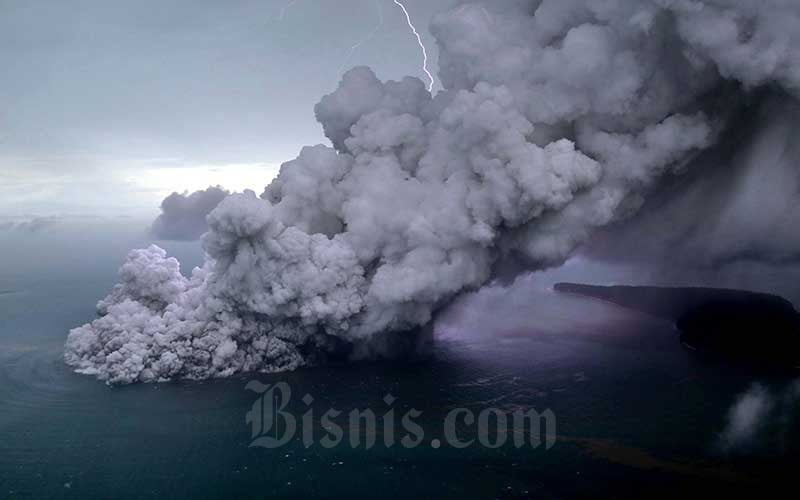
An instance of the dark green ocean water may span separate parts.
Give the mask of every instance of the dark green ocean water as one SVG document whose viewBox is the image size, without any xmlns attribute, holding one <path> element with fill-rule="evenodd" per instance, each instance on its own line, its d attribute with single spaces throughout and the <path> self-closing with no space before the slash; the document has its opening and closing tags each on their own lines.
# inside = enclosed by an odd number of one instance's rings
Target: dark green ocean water
<svg viewBox="0 0 800 500">
<path fill-rule="evenodd" d="M 533 277 L 511 290 L 497 289 L 460 304 L 438 323 L 433 357 L 425 362 L 361 364 L 312 368 L 284 374 L 239 376 L 230 379 L 109 387 L 91 377 L 74 374 L 62 363 L 62 345 L 69 329 L 93 318 L 95 304 L 112 286 L 117 268 L 128 249 L 145 243 L 137 231 L 80 224 L 36 233 L 0 233 L 0 498 L 566 498 L 579 496 L 658 497 L 688 492 L 740 493 L 759 492 L 792 476 L 792 462 L 780 456 L 732 457 L 719 453 L 716 444 L 731 404 L 754 380 L 779 385 L 787 381 L 780 376 L 757 374 L 702 357 L 682 348 L 671 325 L 591 300 L 555 295 Z M 299 396 L 312 394 L 315 410 L 385 409 L 384 395 L 395 396 L 394 408 L 420 410 L 425 442 L 413 449 L 378 444 L 372 448 L 305 446 L 299 438 L 278 449 L 251 447 L 251 429 L 245 418 L 258 396 L 244 386 L 254 379 L 266 384 L 287 381 L 296 397 L 288 410 L 303 412 Z M 486 408 L 552 410 L 557 418 L 557 440 L 552 448 L 431 447 L 430 440 L 441 436 L 442 419 L 457 406 L 478 412 Z M 197 244 L 170 244 L 168 250 L 190 266 L 201 261 Z M 464 428 L 461 435 L 468 440 L 475 429 Z"/>
</svg>

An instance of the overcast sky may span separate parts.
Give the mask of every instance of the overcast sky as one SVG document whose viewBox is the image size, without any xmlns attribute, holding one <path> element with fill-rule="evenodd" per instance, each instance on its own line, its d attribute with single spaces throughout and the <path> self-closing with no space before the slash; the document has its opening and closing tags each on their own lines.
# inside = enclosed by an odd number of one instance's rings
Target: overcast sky
<svg viewBox="0 0 800 500">
<path fill-rule="evenodd" d="M 41 1 L 0 0 L 0 64 L 4 70 L 0 96 L 0 216 L 68 214 L 154 214 L 161 198 L 173 190 L 198 189 L 221 181 L 228 189 L 263 188 L 280 163 L 294 157 L 303 145 L 327 142 L 313 116 L 313 106 L 323 94 L 334 90 L 342 71 L 359 63 L 371 66 L 381 79 L 396 79 L 408 74 L 423 78 L 420 52 L 400 9 L 390 0 L 170 0 L 111 1 L 107 0 Z M 404 0 L 409 12 L 428 46 L 432 70 L 436 70 L 436 48 L 427 28 L 430 18 L 456 0 Z"/>
</svg>

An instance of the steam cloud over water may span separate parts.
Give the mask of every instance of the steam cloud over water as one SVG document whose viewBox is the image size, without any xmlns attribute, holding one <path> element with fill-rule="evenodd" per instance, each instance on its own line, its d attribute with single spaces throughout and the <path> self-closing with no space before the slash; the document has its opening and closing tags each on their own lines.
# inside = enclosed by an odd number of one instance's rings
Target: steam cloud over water
<svg viewBox="0 0 800 500">
<path fill-rule="evenodd" d="M 68 364 L 111 383 L 222 376 L 244 371 L 277 371 L 297 368 L 335 352 L 353 358 L 389 356 L 414 347 L 415 331 L 430 322 L 434 312 L 458 294 L 481 286 L 491 278 L 495 264 L 510 253 L 534 269 L 561 263 L 598 228 L 633 215 L 660 180 L 691 167 L 698 154 L 715 144 L 729 127 L 749 92 L 768 86 L 795 93 L 800 83 L 800 4 L 784 0 L 758 1 L 624 0 L 607 2 L 550 0 L 468 3 L 435 17 L 430 27 L 438 42 L 442 91 L 433 97 L 416 77 L 382 83 L 366 66 L 347 71 L 336 90 L 319 101 L 314 112 L 334 147 L 310 146 L 286 164 L 260 197 L 251 191 L 226 197 L 208 216 L 209 231 L 202 239 L 208 260 L 186 280 L 177 263 L 157 247 L 133 251 L 120 271 L 120 284 L 97 306 L 101 317 L 69 332 L 65 355 Z"/>
<path fill-rule="evenodd" d="M 739 396 L 729 411 L 726 427 L 720 435 L 718 445 L 721 451 L 732 454 L 755 453 L 764 453 L 767 449 L 789 454 L 796 451 L 797 423 L 800 416 L 800 381 L 795 381 L 777 392 L 771 391 L 759 384 L 754 384 Z"/>
</svg>

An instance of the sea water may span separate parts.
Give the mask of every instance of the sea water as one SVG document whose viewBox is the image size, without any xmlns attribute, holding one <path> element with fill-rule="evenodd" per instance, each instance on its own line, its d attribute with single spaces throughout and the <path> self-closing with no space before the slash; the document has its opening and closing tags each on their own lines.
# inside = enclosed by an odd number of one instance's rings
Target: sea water
<svg viewBox="0 0 800 500">
<path fill-rule="evenodd" d="M 19 498 L 470 498 L 553 498 L 610 494 L 633 497 L 662 496 L 685 491 L 744 492 L 791 476 L 791 462 L 779 456 L 731 457 L 717 447 L 731 404 L 754 381 L 779 385 L 785 381 L 696 355 L 682 347 L 671 324 L 596 301 L 554 294 L 540 275 L 528 275 L 509 287 L 495 286 L 458 301 L 437 320 L 433 356 L 423 361 L 322 366 L 275 374 L 245 374 L 223 379 L 110 387 L 90 376 L 75 374 L 63 362 L 63 344 L 69 329 L 94 319 L 94 304 L 110 290 L 127 250 L 151 243 L 141 222 L 122 219 L 72 221 L 31 232 L 10 229 L 0 233 L 0 497 Z M 497 449 L 481 445 L 477 428 L 460 421 L 460 441 L 474 443 L 461 449 L 447 444 L 442 423 L 455 408 L 477 415 L 486 408 L 509 413 L 519 410 L 551 411 L 555 418 L 554 443 L 516 447 L 510 439 Z M 251 381 L 270 388 L 282 382 L 291 388 L 292 400 L 283 408 L 300 422 L 303 414 L 313 409 L 315 438 L 306 444 L 301 433 L 277 449 L 257 445 L 252 412 L 262 407 Z M 381 418 L 392 408 L 395 419 L 413 409 L 425 436 L 416 446 L 386 445 L 381 428 L 372 447 L 350 445 L 347 415 L 353 410 L 370 409 Z M 184 274 L 203 260 L 199 243 L 159 243 L 181 260 Z M 326 431 L 319 418 L 329 408 L 341 412 L 333 421 L 346 431 L 338 446 L 324 447 L 317 436 Z"/>
</svg>

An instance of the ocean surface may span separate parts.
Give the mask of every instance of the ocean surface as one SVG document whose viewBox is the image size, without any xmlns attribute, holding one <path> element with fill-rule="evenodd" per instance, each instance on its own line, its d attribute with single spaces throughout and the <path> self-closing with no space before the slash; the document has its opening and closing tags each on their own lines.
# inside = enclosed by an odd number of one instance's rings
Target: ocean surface
<svg viewBox="0 0 800 500">
<path fill-rule="evenodd" d="M 748 454 L 725 453 L 719 444 L 732 404 L 755 382 L 778 388 L 790 382 L 786 375 L 758 373 L 699 355 L 681 346 L 672 325 L 598 301 L 557 294 L 548 289 L 554 275 L 531 274 L 506 287 L 494 286 L 459 301 L 436 322 L 433 356 L 420 362 L 367 363 L 309 368 L 290 373 L 242 375 L 227 379 L 110 387 L 88 376 L 72 373 L 62 360 L 63 344 L 69 329 L 93 319 L 95 303 L 109 291 L 127 250 L 149 243 L 142 224 L 127 220 L 110 221 L 78 220 L 32 231 L 0 231 L 0 497 L 27 498 L 565 498 L 585 496 L 660 497 L 699 491 L 721 494 L 759 492 L 791 479 L 797 464 L 774 449 Z M 382 414 L 388 408 L 384 398 L 391 394 L 397 413 L 417 409 L 425 440 L 417 447 L 385 446 L 379 434 L 375 447 L 352 447 L 345 442 L 330 449 L 313 442 L 308 448 L 299 437 L 276 449 L 253 446 L 252 411 L 259 395 L 245 386 L 254 379 L 263 384 L 287 383 L 294 397 L 286 409 L 299 417 L 309 407 L 299 397 L 311 394 L 314 411 L 368 409 Z M 430 443 L 442 437 L 442 420 L 456 407 L 477 413 L 489 407 L 508 412 L 520 409 L 551 410 L 558 421 L 554 446 L 486 448 L 477 443 L 462 449 Z M 159 243 L 180 260 L 185 273 L 202 260 L 199 243 Z M 476 437 L 476 428 L 464 425 L 459 432 L 463 441 Z"/>
</svg>

